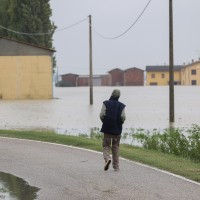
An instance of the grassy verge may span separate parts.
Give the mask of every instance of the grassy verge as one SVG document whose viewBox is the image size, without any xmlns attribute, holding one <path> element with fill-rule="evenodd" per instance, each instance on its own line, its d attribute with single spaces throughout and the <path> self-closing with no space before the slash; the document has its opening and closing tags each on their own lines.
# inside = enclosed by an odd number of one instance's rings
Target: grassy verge
<svg viewBox="0 0 200 200">
<path fill-rule="evenodd" d="M 125 158 L 155 167 L 180 175 L 195 181 L 200 182 L 200 163 L 196 163 L 190 160 L 180 157 L 173 155 L 166 154 L 159 152 L 129 145 L 122 144 L 120 151 L 120 156 Z M 101 143 L 101 139 L 91 139 L 83 137 L 60 135 L 53 132 L 43 131 L 22 131 L 4 130 L 0 130 L 0 137 L 7 137 L 20 138 L 32 140 L 42 141 L 62 144 L 76 146 L 98 151 L 102 151 Z"/>
</svg>

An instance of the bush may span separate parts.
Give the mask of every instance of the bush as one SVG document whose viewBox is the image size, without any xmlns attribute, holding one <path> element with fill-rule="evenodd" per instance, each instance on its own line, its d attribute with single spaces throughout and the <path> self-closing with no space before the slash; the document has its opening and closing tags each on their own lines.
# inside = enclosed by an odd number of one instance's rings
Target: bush
<svg viewBox="0 0 200 200">
<path fill-rule="evenodd" d="M 133 138 L 137 140 L 139 142 L 143 144 L 141 145 L 145 148 L 175 155 L 184 157 L 200 162 L 200 127 L 197 125 L 192 125 L 192 127 L 185 132 L 183 129 L 173 129 L 175 128 L 166 129 L 161 133 L 158 131 L 153 130 L 153 133 L 147 132 L 142 132 L 140 131 L 135 134 L 133 134 Z M 186 133 L 188 133 L 188 136 L 186 136 Z"/>
<path fill-rule="evenodd" d="M 200 126 L 196 125 L 193 125 L 191 129 L 188 130 L 189 136 L 188 135 L 189 145 L 189 156 L 194 159 L 200 162 Z"/>
</svg>

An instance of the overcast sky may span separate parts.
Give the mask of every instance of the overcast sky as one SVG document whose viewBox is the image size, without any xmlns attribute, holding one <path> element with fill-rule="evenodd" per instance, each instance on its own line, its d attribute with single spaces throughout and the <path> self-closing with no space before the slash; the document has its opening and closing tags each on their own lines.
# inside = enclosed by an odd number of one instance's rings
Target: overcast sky
<svg viewBox="0 0 200 200">
<path fill-rule="evenodd" d="M 57 31 L 54 35 L 54 46 L 56 50 L 56 55 L 59 74 L 71 73 L 80 74 L 89 74 L 89 32 L 88 15 L 92 14 L 92 25 L 95 31 L 106 37 L 114 37 L 119 35 L 132 25 L 150 0 L 50 0 L 53 14 L 52 20 L 57 26 L 58 30 L 71 25 L 85 19 L 82 23 L 62 31 Z M 152 0 L 147 9 L 139 20 L 130 31 L 118 39 L 108 40 L 102 39 L 94 30 L 92 34 L 93 48 L 93 74 L 105 74 L 111 69 L 116 68 L 127 69 L 133 67 L 137 67 L 141 69 L 145 69 L 146 65 L 163 65 L 169 63 L 169 0 Z M 181 64 L 191 62 L 192 59 L 197 60 L 200 56 L 200 0 L 173 0 L 174 16 L 174 64 Z"/>
</svg>

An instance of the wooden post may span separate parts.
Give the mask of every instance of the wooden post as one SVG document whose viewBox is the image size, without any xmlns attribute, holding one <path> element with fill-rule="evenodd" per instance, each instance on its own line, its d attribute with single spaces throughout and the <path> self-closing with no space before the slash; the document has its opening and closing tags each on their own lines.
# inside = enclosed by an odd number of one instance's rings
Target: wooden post
<svg viewBox="0 0 200 200">
<path fill-rule="evenodd" d="M 174 63 L 173 46 L 173 0 L 169 0 L 169 120 L 170 118 L 169 122 L 172 123 L 175 121 L 174 118 Z"/>
<path fill-rule="evenodd" d="M 92 24 L 91 15 L 89 15 L 89 70 L 90 76 L 89 80 L 90 92 L 90 105 L 93 105 L 93 71 L 92 67 L 93 69 L 92 62 Z"/>
</svg>

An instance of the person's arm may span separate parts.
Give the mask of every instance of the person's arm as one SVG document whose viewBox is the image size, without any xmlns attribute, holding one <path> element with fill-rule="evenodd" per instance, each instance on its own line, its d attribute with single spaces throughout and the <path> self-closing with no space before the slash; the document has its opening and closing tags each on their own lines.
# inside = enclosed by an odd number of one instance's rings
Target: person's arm
<svg viewBox="0 0 200 200">
<path fill-rule="evenodd" d="M 106 115 L 106 108 L 105 104 L 103 104 L 101 109 L 100 116 L 99 114 L 101 121 L 103 120 L 105 115 Z"/>
<path fill-rule="evenodd" d="M 121 113 L 121 118 L 123 124 L 126 118 L 125 111 L 125 106 Z"/>
</svg>

